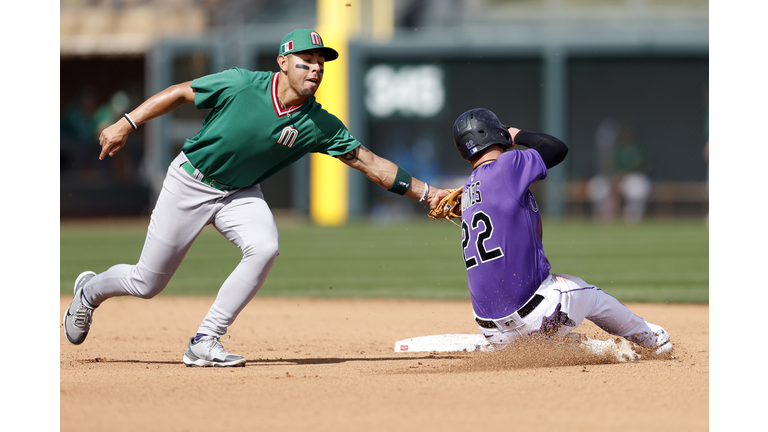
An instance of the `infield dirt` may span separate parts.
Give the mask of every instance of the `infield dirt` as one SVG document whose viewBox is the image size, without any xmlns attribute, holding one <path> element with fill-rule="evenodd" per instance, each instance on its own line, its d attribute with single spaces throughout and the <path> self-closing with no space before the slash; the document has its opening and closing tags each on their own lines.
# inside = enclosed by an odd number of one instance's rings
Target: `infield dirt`
<svg viewBox="0 0 768 432">
<path fill-rule="evenodd" d="M 638 315 L 665 327 L 675 345 L 672 359 L 643 359 L 633 363 L 618 363 L 582 356 L 561 356 L 556 352 L 394 353 L 394 341 L 417 336 L 451 333 L 476 333 L 469 301 L 436 301 L 428 300 L 258 298 L 258 294 L 228 331 L 233 337 L 223 345 L 230 351 L 248 358 L 245 368 L 186 368 L 180 360 L 191 337 L 214 299 L 197 297 L 115 298 L 97 308 L 89 337 L 81 346 L 70 345 L 60 330 L 60 426 L 62 431 L 189 431 L 198 430 L 299 431 L 463 431 L 479 430 L 658 431 L 701 431 L 709 429 L 709 309 L 707 305 L 626 304 Z M 604 340 L 610 336 L 586 320 L 576 331 Z M 62 315 L 72 297 L 60 297 Z"/>
</svg>

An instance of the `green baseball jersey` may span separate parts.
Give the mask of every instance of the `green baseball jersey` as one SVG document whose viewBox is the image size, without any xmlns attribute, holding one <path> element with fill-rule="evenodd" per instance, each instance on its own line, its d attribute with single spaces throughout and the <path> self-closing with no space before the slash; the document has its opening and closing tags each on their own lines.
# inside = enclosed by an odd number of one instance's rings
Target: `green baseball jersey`
<svg viewBox="0 0 768 432">
<path fill-rule="evenodd" d="M 191 163 L 199 170 L 220 183 L 235 187 L 248 187 L 265 180 L 311 151 L 336 156 L 344 154 L 358 147 L 360 143 L 350 135 L 346 127 L 338 118 L 324 110 L 314 97 L 307 98 L 303 104 L 283 110 L 277 95 L 278 73 L 249 71 L 237 68 L 232 69 L 193 80 L 191 85 L 195 92 L 195 106 L 200 109 L 211 109 L 200 131 L 193 137 L 185 141 L 183 151 Z"/>
</svg>

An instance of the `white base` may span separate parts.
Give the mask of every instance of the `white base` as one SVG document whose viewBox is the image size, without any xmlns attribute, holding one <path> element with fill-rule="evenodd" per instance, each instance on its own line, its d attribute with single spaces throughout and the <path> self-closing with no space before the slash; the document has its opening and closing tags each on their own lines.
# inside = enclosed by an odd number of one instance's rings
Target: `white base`
<svg viewBox="0 0 768 432">
<path fill-rule="evenodd" d="M 399 353 L 406 352 L 447 352 L 466 351 L 468 352 L 477 350 L 484 351 L 490 350 L 490 345 L 486 339 L 482 334 L 442 334 L 417 337 L 401 340 L 395 343 L 394 351 Z"/>
<path fill-rule="evenodd" d="M 482 334 L 442 334 L 417 337 L 396 341 L 394 349 L 395 353 L 414 352 L 425 352 L 492 351 L 493 348 Z M 577 333 L 571 333 L 574 348 L 581 348 L 594 355 L 616 359 L 620 362 L 635 361 L 640 358 L 640 354 L 634 351 L 630 342 L 623 340 L 617 344 L 613 339 L 605 340 L 598 340 L 587 337 L 582 341 Z"/>
</svg>

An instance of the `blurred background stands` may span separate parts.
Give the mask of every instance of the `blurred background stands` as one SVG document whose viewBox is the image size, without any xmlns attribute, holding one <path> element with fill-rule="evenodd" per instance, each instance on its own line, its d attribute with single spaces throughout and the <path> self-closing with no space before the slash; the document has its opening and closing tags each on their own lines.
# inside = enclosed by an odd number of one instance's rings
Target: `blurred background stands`
<svg viewBox="0 0 768 432">
<path fill-rule="evenodd" d="M 600 172 L 595 133 L 607 117 L 632 130 L 643 158 L 643 175 L 650 185 L 639 216 L 704 216 L 708 207 L 706 162 L 700 155 L 706 138 L 708 75 L 708 1 L 696 0 L 449 0 L 445 1 L 355 0 L 346 2 L 363 10 L 360 28 L 350 41 L 349 129 L 368 147 L 410 169 L 414 175 L 442 187 L 456 187 L 470 172 L 454 151 L 450 130 L 456 116 L 479 105 L 494 110 L 505 123 L 562 137 L 572 149 L 564 165 L 551 171 L 548 181 L 534 186 L 548 216 L 589 217 L 596 213 L 587 185 Z M 147 215 L 166 166 L 163 159 L 179 150 L 184 138 L 196 133 L 206 113 L 186 106 L 131 133 L 127 146 L 113 158 L 98 162 L 97 136 L 102 127 L 165 86 L 235 66 L 276 71 L 276 41 L 293 28 L 317 27 L 318 0 L 261 1 L 223 0 L 61 0 L 61 217 Z M 306 215 L 308 205 L 308 162 L 304 160 L 263 183 L 266 196 L 274 210 Z M 394 199 L 375 185 L 353 178 L 350 184 L 350 214 L 360 218 L 384 207 L 382 223 L 423 211 L 423 205 Z M 372 9 L 390 4 L 394 24 L 390 35 L 376 34 Z M 627 203 L 620 193 L 614 206 L 619 209 Z"/>
</svg>

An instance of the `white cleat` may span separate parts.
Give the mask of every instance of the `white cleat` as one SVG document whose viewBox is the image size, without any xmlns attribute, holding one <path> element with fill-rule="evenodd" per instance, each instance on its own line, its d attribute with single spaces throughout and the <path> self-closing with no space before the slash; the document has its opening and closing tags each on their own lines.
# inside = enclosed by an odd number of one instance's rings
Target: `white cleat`
<svg viewBox="0 0 768 432">
<path fill-rule="evenodd" d="M 656 325 L 652 323 L 647 323 L 648 325 L 653 331 L 656 336 L 656 340 L 655 345 L 657 347 L 653 354 L 660 355 L 667 354 L 671 352 L 673 348 L 673 345 L 670 341 L 670 337 L 668 333 L 660 326 Z"/>
<path fill-rule="evenodd" d="M 92 320 L 93 308 L 85 302 L 82 296 L 82 292 L 83 288 L 88 281 L 97 274 L 91 271 L 87 271 L 80 274 L 75 282 L 73 300 L 63 316 L 63 327 L 68 341 L 73 344 L 79 345 L 85 340 L 88 334 Z"/>
<path fill-rule="evenodd" d="M 195 337 L 190 338 L 187 350 L 183 357 L 183 361 L 187 367 L 205 367 L 209 366 L 224 367 L 240 367 L 245 366 L 246 360 L 244 357 L 237 355 L 228 353 L 220 343 L 221 336 L 204 336 L 199 341 L 194 342 Z"/>
</svg>

